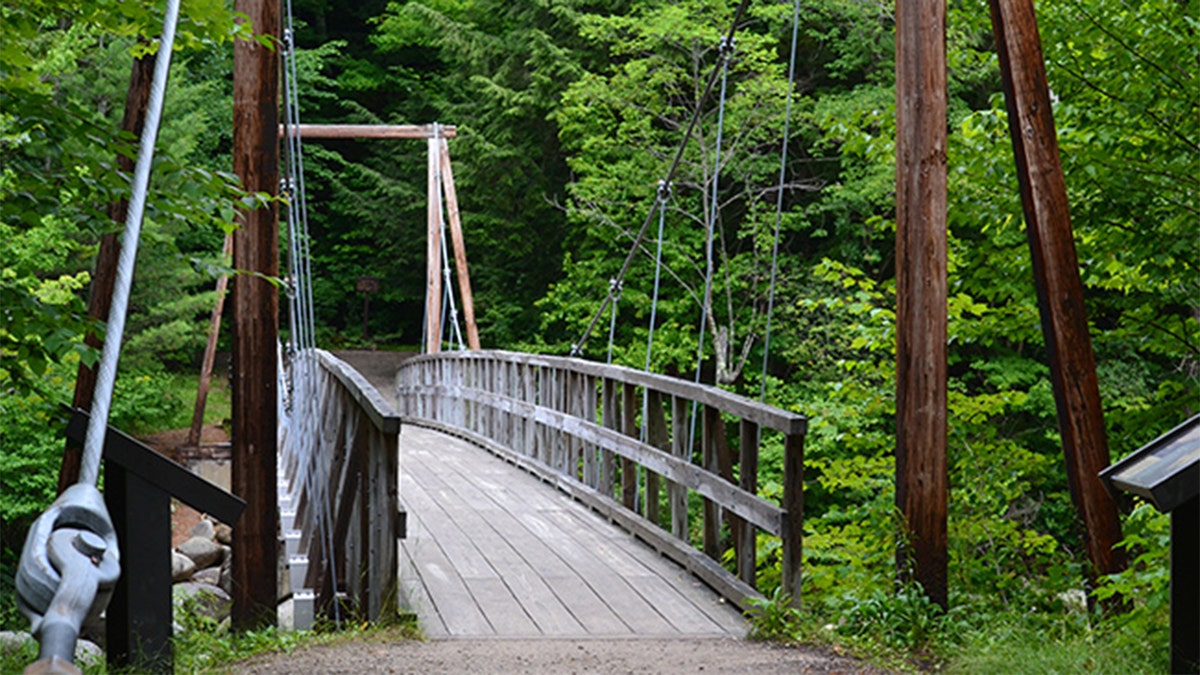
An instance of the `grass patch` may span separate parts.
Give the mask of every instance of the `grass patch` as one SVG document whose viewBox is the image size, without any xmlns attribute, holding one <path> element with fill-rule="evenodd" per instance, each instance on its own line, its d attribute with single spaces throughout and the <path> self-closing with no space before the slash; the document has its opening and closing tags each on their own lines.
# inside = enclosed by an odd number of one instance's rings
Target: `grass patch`
<svg viewBox="0 0 1200 675">
<path fill-rule="evenodd" d="M 413 616 L 403 616 L 393 625 L 381 626 L 345 623 L 342 630 L 332 630 L 327 627 L 306 631 L 287 631 L 271 628 L 237 634 L 230 632 L 227 627 L 191 614 L 182 619 L 185 629 L 174 636 L 174 673 L 222 673 L 237 672 L 239 663 L 259 656 L 290 653 L 296 650 L 319 645 L 334 645 L 349 642 L 389 642 L 424 639 Z M 19 673 L 37 658 L 39 644 L 31 639 L 22 644 L 0 646 L 0 673 Z M 76 663 L 86 675 L 101 675 L 138 672 L 132 669 L 109 669 L 102 658 Z"/>
</svg>

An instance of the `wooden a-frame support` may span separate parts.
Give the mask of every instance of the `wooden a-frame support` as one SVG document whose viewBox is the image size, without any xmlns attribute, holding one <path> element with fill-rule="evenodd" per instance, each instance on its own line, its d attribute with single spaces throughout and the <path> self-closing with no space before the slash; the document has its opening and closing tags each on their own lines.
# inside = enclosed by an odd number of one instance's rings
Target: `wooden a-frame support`
<svg viewBox="0 0 1200 675">
<path fill-rule="evenodd" d="M 444 125 L 325 125 L 303 124 L 296 127 L 296 133 L 302 138 L 347 139 L 428 139 L 427 232 L 427 292 L 425 312 L 425 348 L 428 353 L 439 352 L 441 347 L 440 326 L 442 291 L 441 268 L 441 229 L 442 218 L 441 195 L 445 196 L 446 209 L 445 215 L 450 231 L 469 350 L 481 349 L 475 316 L 463 234 L 447 139 L 456 137 L 456 127 Z M 286 132 L 280 127 L 281 136 Z"/>
<path fill-rule="evenodd" d="M 429 125 L 329 125 L 303 124 L 295 127 L 300 138 L 331 139 L 430 139 L 430 165 L 438 167 L 439 182 L 430 188 L 430 209 L 439 204 L 436 189 L 444 190 L 459 288 L 461 293 L 469 349 L 476 350 L 480 348 L 463 235 L 447 140 L 456 136 L 456 127 L 441 125 Z M 222 275 L 217 284 L 218 298 L 211 317 L 197 395 L 187 445 L 199 446 L 205 408 L 221 321 L 221 314 L 228 278 Z M 441 267 L 440 228 L 440 212 L 430 211 L 428 231 L 430 241 L 428 271 L 430 289 L 435 283 L 438 291 L 436 296 L 431 292 L 426 305 L 426 343 L 436 352 L 439 346 L 436 317 L 440 317 L 441 282 L 438 273 Z M 226 251 L 228 256 L 231 240 L 227 236 Z M 282 126 L 279 132 L 281 137 L 285 132 Z M 433 340 L 428 338 L 432 329 Z"/>
</svg>

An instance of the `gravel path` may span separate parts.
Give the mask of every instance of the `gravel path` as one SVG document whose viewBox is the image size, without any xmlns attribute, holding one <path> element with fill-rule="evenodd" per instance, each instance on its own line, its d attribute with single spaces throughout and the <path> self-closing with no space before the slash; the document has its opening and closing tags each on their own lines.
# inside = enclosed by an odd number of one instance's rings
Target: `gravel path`
<svg viewBox="0 0 1200 675">
<path fill-rule="evenodd" d="M 460 673 L 483 674 L 562 675 L 574 673 L 619 674 L 664 674 L 705 673 L 769 675 L 807 673 L 882 673 L 869 665 L 819 649 L 784 647 L 732 639 L 686 640 L 627 639 L 621 640 L 553 640 L 458 639 L 429 642 L 408 641 L 386 642 L 366 642 L 319 646 L 283 655 L 256 658 L 238 665 L 233 672 L 269 675 L 301 673 L 315 675 L 319 673 L 444 674 Z"/>
</svg>

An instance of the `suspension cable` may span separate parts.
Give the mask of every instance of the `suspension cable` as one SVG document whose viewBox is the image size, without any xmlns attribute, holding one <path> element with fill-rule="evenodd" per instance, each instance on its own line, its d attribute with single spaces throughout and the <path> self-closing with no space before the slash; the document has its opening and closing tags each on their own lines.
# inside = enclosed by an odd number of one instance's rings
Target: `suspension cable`
<svg viewBox="0 0 1200 675">
<path fill-rule="evenodd" d="M 659 220 L 655 259 L 655 274 L 648 333 L 644 372 L 650 372 L 658 302 L 660 289 L 662 249 L 664 236 L 665 215 L 666 209 L 665 205 L 670 196 L 671 186 L 664 181 L 660 181 L 656 198 L 659 205 Z M 644 442 L 648 439 L 648 415 L 643 415 L 641 429 L 640 440 Z M 647 410 L 649 406 L 649 391 L 643 388 L 643 410 Z"/>
<path fill-rule="evenodd" d="M 112 295 L 112 307 L 108 321 L 86 436 L 78 483 L 95 486 L 99 476 L 99 469 L 110 410 L 126 317 L 133 273 L 144 214 L 154 150 L 159 129 L 179 10 L 179 0 L 168 0 L 150 91 L 146 115 L 141 137 Z"/>
<path fill-rule="evenodd" d="M 439 163 L 438 174 L 439 227 L 441 231 L 440 244 L 442 261 L 443 293 L 445 300 L 443 304 L 443 324 L 448 323 L 447 332 L 447 341 L 457 344 L 457 349 L 461 351 L 465 348 L 453 291 L 447 241 L 448 236 L 444 195 L 440 187 L 442 182 L 441 171 Z"/>
<path fill-rule="evenodd" d="M 663 181 L 669 184 L 673 181 L 675 175 L 681 163 L 683 154 L 698 122 L 704 106 L 715 85 L 720 68 L 715 66 L 698 100 L 686 130 Z M 623 280 L 653 220 L 655 209 L 661 205 L 656 197 L 656 202 L 647 215 L 616 278 L 619 282 Z M 592 318 L 587 327 L 576 342 L 572 344 L 570 354 L 577 357 L 582 355 L 585 344 L 597 322 L 613 299 L 610 293 L 602 302 L 600 307 Z M 736 10 L 732 21 L 725 37 L 727 41 L 732 42 L 742 18 L 751 0 L 742 0 Z"/>
<path fill-rule="evenodd" d="M 783 193 L 786 174 L 790 128 L 790 119 L 793 101 L 795 76 L 800 0 L 794 0 L 788 79 L 788 90 L 786 100 L 779 175 L 779 187 L 777 193 L 770 280 L 769 285 L 767 315 L 764 342 L 762 370 L 760 386 L 760 400 L 765 403 L 766 399 L 767 374 L 772 324 L 772 318 L 778 266 L 778 255 L 783 205 Z"/>
<path fill-rule="evenodd" d="M 300 110 L 291 0 L 285 3 L 286 10 L 284 40 L 285 67 L 283 81 L 285 100 L 285 132 L 288 175 L 286 181 L 291 277 L 289 285 L 289 325 L 295 329 L 289 340 L 292 351 L 293 420 L 299 420 L 299 434 L 293 434 L 301 481 L 310 497 L 317 524 L 317 534 L 323 541 L 321 561 L 333 579 L 337 579 L 336 562 L 333 552 L 333 533 L 328 474 L 320 426 L 323 416 L 317 377 L 318 365 L 315 337 L 315 314 L 312 285 L 310 237 L 304 181 L 302 145 L 299 134 Z M 333 611 L 335 623 L 340 626 L 340 608 L 334 603 Z"/>
<path fill-rule="evenodd" d="M 622 291 L 621 282 L 615 277 L 610 279 L 610 283 L 609 295 L 612 299 L 611 307 L 610 328 L 608 339 L 608 347 L 606 363 L 611 364 L 612 360 L 618 305 Z"/>
<path fill-rule="evenodd" d="M 726 100 L 728 64 L 734 48 L 734 42 L 723 37 L 719 46 L 721 63 L 721 86 L 718 107 L 718 118 L 714 158 L 714 167 L 711 185 L 711 201 L 708 213 L 706 232 L 706 264 L 705 287 L 701 310 L 694 382 L 700 384 L 704 354 L 705 338 L 712 299 L 712 288 L 714 271 L 713 250 L 713 243 L 717 211 L 724 116 Z M 698 404 L 693 400 L 689 422 L 688 447 L 693 447 Z"/>
</svg>

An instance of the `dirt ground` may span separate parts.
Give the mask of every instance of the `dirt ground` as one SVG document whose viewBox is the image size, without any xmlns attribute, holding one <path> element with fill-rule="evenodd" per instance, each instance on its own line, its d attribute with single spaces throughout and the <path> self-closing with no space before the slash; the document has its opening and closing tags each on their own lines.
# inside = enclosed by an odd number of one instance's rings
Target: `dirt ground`
<svg viewBox="0 0 1200 675">
<path fill-rule="evenodd" d="M 346 673 L 417 674 L 427 675 L 450 674 L 556 675 L 573 673 L 618 674 L 688 674 L 699 673 L 772 675 L 793 674 L 875 674 L 883 672 L 866 664 L 822 649 L 785 647 L 730 639 L 679 639 L 661 640 L 641 638 L 613 640 L 561 640 L 457 639 L 428 642 L 408 641 L 351 643 L 313 647 L 288 654 L 257 658 L 237 665 L 232 672 L 264 675 Z"/>
<path fill-rule="evenodd" d="M 203 515 L 191 507 L 172 499 L 172 548 L 189 539 L 191 531 Z M 142 441 L 160 453 L 174 460 L 179 461 L 180 448 L 184 447 L 190 429 L 180 429 L 160 432 L 142 437 Z M 209 424 L 202 427 L 200 442 L 202 446 L 229 442 L 229 435 L 222 426 Z"/>
</svg>

